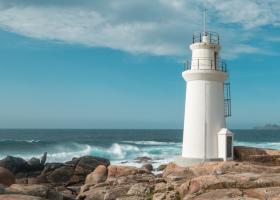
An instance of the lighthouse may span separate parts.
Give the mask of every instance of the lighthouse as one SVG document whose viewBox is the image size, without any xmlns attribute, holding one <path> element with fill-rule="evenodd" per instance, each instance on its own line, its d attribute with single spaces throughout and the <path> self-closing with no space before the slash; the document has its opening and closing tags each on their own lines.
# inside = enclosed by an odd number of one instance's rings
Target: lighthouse
<svg viewBox="0 0 280 200">
<path fill-rule="evenodd" d="M 226 128 L 226 117 L 231 116 L 231 102 L 230 93 L 229 72 L 227 68 L 226 61 L 221 59 L 220 56 L 221 47 L 219 34 L 212 32 L 206 30 L 205 19 L 204 21 L 204 31 L 199 31 L 194 33 L 190 47 L 192 51 L 192 57 L 185 62 L 184 69 L 182 75 L 187 84 L 186 93 L 184 123 L 182 153 L 182 155 L 176 156 L 174 161 L 178 166 L 185 167 L 196 163 L 200 163 L 218 161 L 228 161 L 233 160 L 233 133 Z M 203 14 L 205 15 L 206 9 Z"/>
</svg>

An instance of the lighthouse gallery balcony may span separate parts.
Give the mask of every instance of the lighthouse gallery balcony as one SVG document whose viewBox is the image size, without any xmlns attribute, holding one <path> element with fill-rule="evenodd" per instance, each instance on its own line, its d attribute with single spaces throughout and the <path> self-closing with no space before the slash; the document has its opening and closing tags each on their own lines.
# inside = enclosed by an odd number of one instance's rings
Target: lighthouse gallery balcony
<svg viewBox="0 0 280 200">
<path fill-rule="evenodd" d="M 226 61 L 225 60 L 217 59 L 216 60 L 212 59 L 205 58 L 202 58 L 198 59 L 190 59 L 185 61 L 184 66 L 184 71 L 193 69 L 210 70 L 215 70 L 222 71 L 227 73 L 228 72 L 227 67 Z"/>
</svg>

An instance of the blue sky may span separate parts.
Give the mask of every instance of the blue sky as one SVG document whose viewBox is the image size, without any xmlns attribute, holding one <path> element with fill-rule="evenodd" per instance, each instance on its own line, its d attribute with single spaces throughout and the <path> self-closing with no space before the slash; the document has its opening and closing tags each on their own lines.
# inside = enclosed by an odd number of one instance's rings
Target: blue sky
<svg viewBox="0 0 280 200">
<path fill-rule="evenodd" d="M 219 32 L 221 41 L 221 57 L 227 61 L 230 72 L 232 103 L 232 117 L 227 118 L 227 128 L 250 128 L 268 123 L 280 124 L 279 62 L 280 28 L 280 2 L 275 0 L 260 1 L 256 0 L 236 0 L 232 1 L 204 0 L 191 1 L 175 0 L 134 1 L 126 0 L 89 1 L 59 0 L 40 1 L 34 0 L 0 0 L 0 128 L 171 128 L 183 129 L 185 93 L 186 84 L 182 77 L 183 65 L 184 60 L 192 56 L 189 47 L 192 41 L 192 33 L 203 29 L 203 9 L 207 7 L 207 30 Z"/>
</svg>

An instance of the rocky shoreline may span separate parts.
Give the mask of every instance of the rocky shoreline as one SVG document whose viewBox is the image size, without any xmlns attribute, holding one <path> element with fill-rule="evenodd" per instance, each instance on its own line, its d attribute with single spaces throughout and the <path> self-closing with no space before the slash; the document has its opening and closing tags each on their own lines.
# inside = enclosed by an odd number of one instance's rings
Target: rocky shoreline
<svg viewBox="0 0 280 200">
<path fill-rule="evenodd" d="M 152 172 L 153 168 L 152 164 L 144 164 L 140 169 L 132 166 L 122 166 L 110 165 L 109 159 L 91 156 L 85 156 L 78 158 L 74 158 L 70 161 L 63 163 L 46 163 L 47 153 L 43 155 L 41 160 L 33 158 L 26 162 L 21 158 L 9 156 L 0 161 L 0 200 L 38 200 L 48 199 L 53 200 L 72 200 L 76 199 L 83 200 L 160 200 L 168 199 L 178 200 L 196 199 L 194 200 L 211 199 L 280 199 L 280 151 L 277 150 L 238 146 L 234 147 L 235 157 L 235 161 L 225 162 L 211 162 L 201 165 L 200 163 L 187 167 L 179 167 L 171 161 L 168 165 L 162 165 L 157 169 L 163 173 L 156 175 Z M 145 157 L 135 159 L 144 162 L 150 160 L 150 158 Z"/>
</svg>

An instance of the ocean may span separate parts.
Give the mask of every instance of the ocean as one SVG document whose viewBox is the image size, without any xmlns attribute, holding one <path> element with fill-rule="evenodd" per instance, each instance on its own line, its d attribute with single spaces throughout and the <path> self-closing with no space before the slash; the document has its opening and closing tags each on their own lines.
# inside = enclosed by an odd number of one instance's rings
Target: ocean
<svg viewBox="0 0 280 200">
<path fill-rule="evenodd" d="M 170 130 L 150 129 L 152 130 L 144 129 L 126 129 L 122 130 L 118 129 L 64 129 L 0 129 L 0 160 L 8 155 L 22 158 L 28 160 L 32 157 L 41 158 L 44 152 L 48 152 L 47 162 L 63 162 L 71 160 L 74 157 L 78 157 L 87 155 L 103 157 L 109 159 L 113 165 L 126 165 L 139 167 L 143 164 L 134 161 L 135 158 L 145 156 L 149 157 L 153 159 L 152 163 L 155 169 L 162 164 L 166 164 L 174 159 L 174 155 L 180 155 L 182 148 L 182 138 L 183 130 L 176 129 Z M 231 129 L 234 134 L 234 146 L 248 146 L 264 148 L 280 149 L 280 130 L 251 130 Z"/>
</svg>

